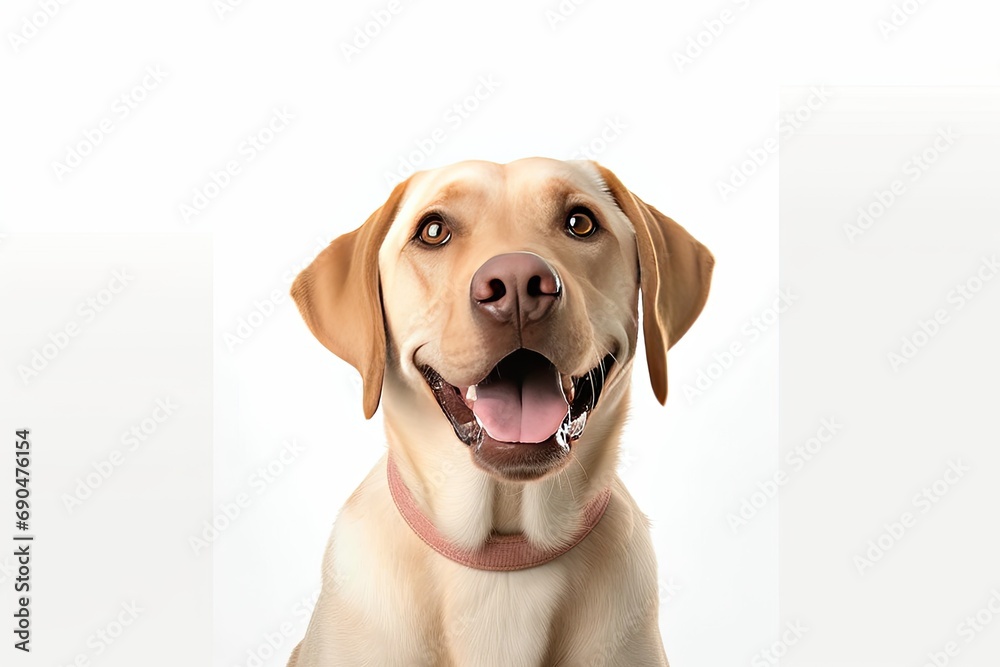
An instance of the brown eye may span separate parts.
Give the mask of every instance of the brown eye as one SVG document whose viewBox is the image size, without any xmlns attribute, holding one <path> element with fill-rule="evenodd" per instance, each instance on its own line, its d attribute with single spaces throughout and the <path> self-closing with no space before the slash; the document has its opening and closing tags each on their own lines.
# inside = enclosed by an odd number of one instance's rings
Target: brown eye
<svg viewBox="0 0 1000 667">
<path fill-rule="evenodd" d="M 420 227 L 417 234 L 417 238 L 423 243 L 430 246 L 440 246 L 446 243 L 451 237 L 451 232 L 442 219 L 435 217 L 430 217 L 423 222 Z"/>
<path fill-rule="evenodd" d="M 591 212 L 584 209 L 579 209 L 571 212 L 567 219 L 566 226 L 567 230 L 573 235 L 580 238 L 588 237 L 596 231 L 597 225 Z"/>
</svg>

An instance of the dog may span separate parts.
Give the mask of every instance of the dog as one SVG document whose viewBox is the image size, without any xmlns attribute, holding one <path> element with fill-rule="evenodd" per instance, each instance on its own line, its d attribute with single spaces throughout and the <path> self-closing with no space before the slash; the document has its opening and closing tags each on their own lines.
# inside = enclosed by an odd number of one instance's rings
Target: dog
<svg viewBox="0 0 1000 667">
<path fill-rule="evenodd" d="M 321 591 L 305 635 L 288 662 L 291 667 L 372 666 L 428 667 L 667 666 L 658 624 L 658 581 L 648 522 L 616 474 L 618 443 L 626 417 L 640 318 L 651 387 L 661 405 L 667 397 L 667 350 L 687 332 L 706 304 L 715 259 L 688 231 L 627 190 L 612 172 L 594 162 L 528 158 L 505 164 L 471 161 L 417 173 L 395 187 L 386 202 L 357 229 L 334 240 L 296 279 L 290 292 L 310 330 L 325 347 L 361 372 L 364 415 L 370 419 L 382 402 L 388 451 L 346 502 L 337 519 L 323 559 Z"/>
</svg>

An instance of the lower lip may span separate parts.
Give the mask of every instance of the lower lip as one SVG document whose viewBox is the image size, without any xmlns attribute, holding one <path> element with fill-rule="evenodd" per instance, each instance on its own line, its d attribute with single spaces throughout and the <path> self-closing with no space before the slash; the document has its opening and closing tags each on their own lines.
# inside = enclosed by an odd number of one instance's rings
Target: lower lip
<svg viewBox="0 0 1000 667">
<path fill-rule="evenodd" d="M 562 443 L 554 436 L 541 443 L 516 443 L 498 442 L 484 433 L 481 442 L 472 448 L 472 458 L 479 467 L 495 476 L 508 481 L 517 481 L 521 482 L 537 480 L 562 468 L 569 460 L 570 448 L 569 444 Z"/>
</svg>

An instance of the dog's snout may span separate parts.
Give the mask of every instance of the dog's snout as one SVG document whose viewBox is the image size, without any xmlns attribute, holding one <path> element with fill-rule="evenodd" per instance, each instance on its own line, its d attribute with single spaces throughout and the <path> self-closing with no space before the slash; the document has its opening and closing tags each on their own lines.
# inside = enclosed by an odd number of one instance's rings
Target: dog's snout
<svg viewBox="0 0 1000 667">
<path fill-rule="evenodd" d="M 470 290 L 473 307 L 499 323 L 515 322 L 520 326 L 543 319 L 552 309 L 562 292 L 561 280 L 553 267 L 538 255 L 526 252 L 515 252 L 498 255 L 485 262 L 474 274 Z"/>
</svg>

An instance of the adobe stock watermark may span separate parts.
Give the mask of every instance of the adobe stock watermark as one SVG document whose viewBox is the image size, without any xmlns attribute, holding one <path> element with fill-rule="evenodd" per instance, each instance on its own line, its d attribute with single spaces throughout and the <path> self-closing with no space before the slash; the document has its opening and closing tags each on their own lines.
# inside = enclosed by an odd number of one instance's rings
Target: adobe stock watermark
<svg viewBox="0 0 1000 667">
<path fill-rule="evenodd" d="M 798 106 L 782 111 L 775 129 L 775 135 L 767 137 L 760 145 L 747 149 L 743 158 L 731 168 L 727 180 L 716 180 L 716 188 L 723 202 L 726 202 L 750 181 L 752 177 L 765 167 L 773 156 L 778 154 L 783 142 L 788 140 L 802 129 L 827 103 L 831 96 L 825 85 L 813 86 L 804 100 Z"/>
<path fill-rule="evenodd" d="M 596 160 L 606 152 L 611 144 L 621 137 L 623 131 L 630 126 L 618 116 L 605 120 L 600 130 L 592 139 L 577 147 L 576 151 L 567 159 L 574 160 L 581 159 Z"/>
<path fill-rule="evenodd" d="M 952 321 L 952 317 L 969 304 L 1000 271 L 1000 266 L 995 253 L 988 257 L 984 257 L 972 275 L 955 285 L 947 294 L 945 300 L 947 305 L 938 308 L 926 319 L 920 318 L 911 332 L 902 337 L 899 347 L 887 353 L 887 360 L 892 370 L 898 373 L 901 367 L 911 362 L 933 339 L 939 335 L 944 327 Z"/>
<path fill-rule="evenodd" d="M 54 174 L 60 183 L 82 165 L 85 161 L 100 145 L 104 143 L 119 126 L 148 99 L 151 93 L 159 88 L 169 75 L 159 64 L 146 67 L 138 82 L 116 97 L 106 115 L 95 124 L 82 130 L 82 138 L 71 142 L 64 149 L 62 161 L 54 160 L 51 165 Z"/>
<path fill-rule="evenodd" d="M 673 51 L 672 56 L 678 72 L 682 74 L 708 51 L 726 31 L 752 4 L 751 0 L 732 0 L 729 6 L 724 7 L 713 17 L 702 21 L 702 27 L 688 37 L 684 46 Z"/>
<path fill-rule="evenodd" d="M 635 628 L 647 622 L 651 611 L 643 605 L 628 605 L 627 616 L 618 620 L 615 631 L 608 639 L 601 648 L 588 656 L 590 660 L 585 663 L 586 667 L 606 667 L 610 664 L 623 664 L 620 660 L 620 653 L 635 640 Z M 661 586 L 660 595 L 664 595 Z"/>
<path fill-rule="evenodd" d="M 133 280 L 129 269 L 123 268 L 114 271 L 106 286 L 94 294 L 83 299 L 76 308 L 76 315 L 67 320 L 62 326 L 54 331 L 49 332 L 45 342 L 31 350 L 27 362 L 18 365 L 16 371 L 23 384 L 27 386 L 52 364 L 71 344 L 101 313 L 105 312 Z"/>
<path fill-rule="evenodd" d="M 275 314 L 282 305 L 291 300 L 287 289 L 275 288 L 259 299 L 255 299 L 249 312 L 239 318 L 233 330 L 224 332 L 223 341 L 230 353 L 234 352 L 251 338 L 257 330 Z"/>
<path fill-rule="evenodd" d="M 290 616 L 295 620 L 285 620 L 272 630 L 264 633 L 260 637 L 252 646 L 245 651 L 245 657 L 239 665 L 241 667 L 262 667 L 275 657 L 282 648 L 294 643 L 302 634 L 302 630 L 308 623 L 321 593 L 322 588 L 317 588 L 313 593 L 302 597 L 291 607 Z"/>
<path fill-rule="evenodd" d="M 842 228 L 849 242 L 854 243 L 874 226 L 909 190 L 910 185 L 917 183 L 944 153 L 948 152 L 960 136 L 949 126 L 938 129 L 930 144 L 904 161 L 900 170 L 900 177 L 894 179 L 884 187 L 875 190 L 869 203 L 858 207 L 856 221 L 852 223 L 845 223 Z"/>
<path fill-rule="evenodd" d="M 896 546 L 917 523 L 920 517 L 926 514 L 941 501 L 958 482 L 962 480 L 971 469 L 959 459 L 948 461 L 948 467 L 940 477 L 913 495 L 911 499 L 912 510 L 907 508 L 894 519 L 882 525 L 883 530 L 873 539 L 869 540 L 864 550 L 854 556 L 853 563 L 858 572 L 862 576 Z"/>
<path fill-rule="evenodd" d="M 486 614 L 488 607 L 484 605 L 479 605 L 462 613 L 454 622 L 440 625 L 434 642 L 428 642 L 426 646 L 421 652 L 418 659 L 414 664 L 427 665 L 437 665 L 452 664 L 452 656 L 447 647 L 462 643 L 462 639 L 467 633 L 479 631 L 487 621 Z"/>
<path fill-rule="evenodd" d="M 630 448 L 623 447 L 619 449 L 619 455 L 616 470 L 619 475 L 622 475 L 630 469 L 638 459 Z"/>
<path fill-rule="evenodd" d="M 39 9 L 31 12 L 22 17 L 16 31 L 8 31 L 8 40 L 14 53 L 17 54 L 28 42 L 36 37 L 61 11 L 63 7 L 69 4 L 70 0 L 38 0 Z"/>
<path fill-rule="evenodd" d="M 312 262 L 318 254 L 326 248 L 329 243 L 316 236 L 314 246 L 307 254 L 284 270 L 280 278 L 280 287 L 271 290 L 263 296 L 255 300 L 247 313 L 239 318 L 235 326 L 223 333 L 223 341 L 229 351 L 234 352 L 245 343 L 268 321 L 278 312 L 283 305 L 291 301 L 289 290 L 298 274 Z"/>
<path fill-rule="evenodd" d="M 658 581 L 658 594 L 660 606 L 664 606 L 674 600 L 680 593 L 684 587 L 672 577 L 668 578 L 660 578 Z"/>
<path fill-rule="evenodd" d="M 620 652 L 635 640 L 634 629 L 647 621 L 650 610 L 643 605 L 630 605 L 627 614 L 626 618 L 620 620 L 614 633 L 608 639 L 599 650 L 588 656 L 589 660 L 584 664 L 588 667 L 604 667 L 609 664 L 622 664 L 615 658 L 620 658 Z M 658 579 L 658 593 L 659 605 L 661 609 L 672 601 L 684 590 L 683 586 L 672 577 Z"/>
<path fill-rule="evenodd" d="M 399 155 L 395 171 L 386 171 L 384 176 L 387 186 L 391 188 L 414 173 L 433 155 L 437 148 L 449 138 L 450 134 L 457 130 L 479 109 L 483 102 L 491 98 L 503 84 L 491 74 L 480 76 L 472 90 L 447 108 L 442 115 L 442 124 L 437 126 L 424 136 L 413 140 L 414 148 L 405 153 Z"/>
<path fill-rule="evenodd" d="M 244 168 L 252 162 L 274 142 L 276 138 L 290 126 L 296 117 L 284 106 L 272 108 L 272 114 L 259 129 L 247 135 L 238 146 L 236 155 L 227 160 L 219 169 L 211 170 L 200 186 L 195 186 L 190 200 L 182 202 L 177 207 L 184 224 L 191 224 L 197 216 L 201 215 L 232 183 L 236 177 L 243 173 Z"/>
<path fill-rule="evenodd" d="M 133 601 L 121 603 L 120 610 L 115 613 L 112 618 L 88 636 L 85 642 L 85 649 L 77 653 L 75 657 L 64 665 L 60 663 L 59 667 L 89 667 L 92 663 L 91 661 L 103 655 L 125 632 L 129 627 L 133 626 L 138 619 L 146 610 Z"/>
<path fill-rule="evenodd" d="M 744 323 L 740 329 L 741 337 L 731 343 L 721 351 L 713 353 L 711 362 L 698 370 L 694 381 L 685 383 L 681 389 L 690 406 L 712 388 L 735 364 L 737 359 L 763 338 L 765 334 L 773 329 L 778 322 L 780 315 L 786 312 L 799 299 L 789 288 L 780 289 L 777 296 L 770 305 Z"/>
<path fill-rule="evenodd" d="M 129 455 L 136 452 L 150 440 L 164 423 L 174 415 L 179 406 L 170 396 L 153 400 L 154 406 L 148 415 L 121 433 L 120 440 L 122 448 L 113 450 L 105 457 L 91 464 L 92 469 L 82 476 L 76 478 L 72 492 L 63 493 L 59 498 L 70 515 L 77 509 L 108 481 L 123 464 Z"/>
<path fill-rule="evenodd" d="M 368 19 L 355 27 L 350 40 L 340 42 L 339 48 L 347 63 L 350 63 L 374 42 L 402 11 L 407 6 L 413 4 L 412 0 L 389 0 L 384 7 L 371 11 Z"/>
<path fill-rule="evenodd" d="M 771 476 L 757 483 L 757 489 L 743 498 L 736 510 L 729 513 L 725 519 L 735 535 L 761 512 L 788 482 L 831 443 L 844 426 L 833 416 L 821 420 L 820 425 L 813 434 L 803 442 L 797 444 L 788 451 L 784 458 L 784 462 L 787 468 L 780 468 Z"/>
<path fill-rule="evenodd" d="M 9 580 L 11 580 L 18 571 L 18 565 L 11 556 L 7 555 L 0 560 L 0 585 L 4 585 Z"/>
<path fill-rule="evenodd" d="M 887 41 L 910 21 L 929 0 L 903 0 L 893 4 L 888 16 L 878 20 L 876 25 L 885 42 Z"/>
<path fill-rule="evenodd" d="M 267 489 L 286 473 L 290 466 L 295 463 L 305 450 L 294 438 L 282 442 L 280 451 L 272 458 L 258 467 L 247 477 L 246 484 L 250 489 L 238 492 L 230 499 L 219 504 L 218 509 L 212 517 L 203 521 L 199 531 L 188 538 L 188 543 L 195 556 L 205 551 L 221 537 L 243 514 Z"/>
<path fill-rule="evenodd" d="M 989 597 L 983 605 L 958 623 L 954 631 L 955 638 L 946 642 L 939 650 L 930 651 L 926 653 L 927 660 L 923 663 L 922 667 L 945 667 L 961 654 L 962 649 L 970 644 L 987 629 L 1000 614 L 1000 587 L 994 587 L 989 592 Z"/>
<path fill-rule="evenodd" d="M 560 0 L 558 3 L 552 6 L 544 12 L 545 18 L 549 25 L 550 29 L 554 31 L 573 16 L 581 5 L 585 4 L 589 0 Z"/>
<path fill-rule="evenodd" d="M 809 630 L 801 621 L 785 622 L 785 628 L 777 640 L 755 654 L 751 660 L 751 667 L 774 667 L 780 664 L 781 659 L 788 654 L 789 650 L 798 643 Z"/>
<path fill-rule="evenodd" d="M 230 14 L 240 7 L 243 6 L 246 0 L 213 0 L 212 5 L 213 10 L 216 14 L 217 18 L 221 21 L 225 20 L 228 16 Z"/>
</svg>

